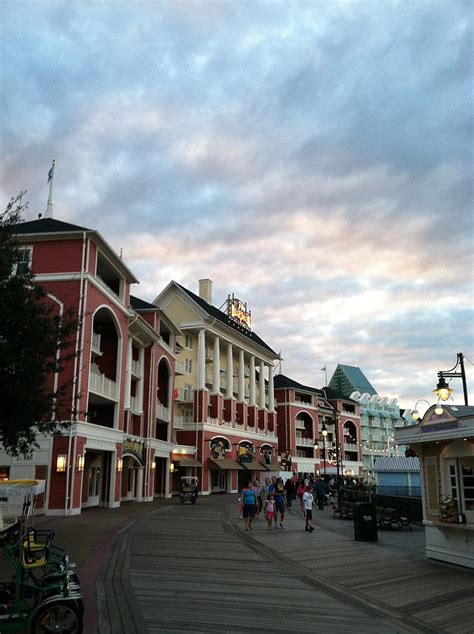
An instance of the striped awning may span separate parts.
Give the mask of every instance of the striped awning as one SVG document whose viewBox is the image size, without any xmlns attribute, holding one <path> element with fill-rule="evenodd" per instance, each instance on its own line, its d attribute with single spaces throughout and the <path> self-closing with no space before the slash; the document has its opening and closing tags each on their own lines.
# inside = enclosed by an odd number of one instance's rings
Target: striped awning
<svg viewBox="0 0 474 634">
<path fill-rule="evenodd" d="M 197 460 L 196 458 L 192 457 L 181 456 L 178 458 L 173 458 L 173 461 L 179 463 L 180 468 L 181 467 L 202 467 L 202 463 Z"/>
<path fill-rule="evenodd" d="M 223 470 L 243 470 L 243 467 L 238 463 L 232 460 L 228 459 L 222 459 L 216 460 L 210 459 L 211 465 L 212 467 L 216 467 Z"/>
<path fill-rule="evenodd" d="M 251 461 L 253 462 L 244 462 L 240 463 L 246 470 L 253 471 L 265 471 L 267 470 L 265 466 L 261 463 L 255 460 Z"/>
</svg>

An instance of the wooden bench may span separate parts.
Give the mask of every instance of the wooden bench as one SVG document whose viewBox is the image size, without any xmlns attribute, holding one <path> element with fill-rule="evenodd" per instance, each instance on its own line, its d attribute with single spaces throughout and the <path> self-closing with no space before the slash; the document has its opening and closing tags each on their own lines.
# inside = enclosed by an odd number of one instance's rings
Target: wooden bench
<svg viewBox="0 0 474 634">
<path fill-rule="evenodd" d="M 377 507 L 376 510 L 377 525 L 381 528 L 391 528 L 394 526 L 398 527 L 400 530 L 404 527 L 408 527 L 411 532 L 410 518 L 406 514 L 402 513 L 397 509 L 386 507 Z"/>
<path fill-rule="evenodd" d="M 341 500 L 341 502 L 337 504 L 333 504 L 333 514 L 335 518 L 338 514 L 340 518 L 346 518 L 348 519 L 353 517 L 354 503 L 347 500 Z"/>
</svg>

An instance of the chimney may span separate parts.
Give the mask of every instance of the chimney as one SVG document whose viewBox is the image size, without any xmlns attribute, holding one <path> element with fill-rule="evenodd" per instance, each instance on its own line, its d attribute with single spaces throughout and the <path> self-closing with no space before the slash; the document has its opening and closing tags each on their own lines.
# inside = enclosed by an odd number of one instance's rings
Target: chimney
<svg viewBox="0 0 474 634">
<path fill-rule="evenodd" d="M 212 280 L 208 279 L 199 279 L 199 297 L 208 303 L 212 305 Z"/>
</svg>

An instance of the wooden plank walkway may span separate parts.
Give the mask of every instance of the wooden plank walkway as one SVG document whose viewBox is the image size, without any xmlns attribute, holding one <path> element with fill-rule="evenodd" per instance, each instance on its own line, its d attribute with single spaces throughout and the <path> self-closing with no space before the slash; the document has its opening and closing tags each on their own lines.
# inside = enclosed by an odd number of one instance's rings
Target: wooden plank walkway
<svg viewBox="0 0 474 634">
<path fill-rule="evenodd" d="M 253 531 L 246 533 L 238 516 L 235 496 L 200 498 L 196 506 L 171 504 L 141 519 L 118 536 L 108 556 L 98 582 L 100 634 L 140 634 L 159 632 L 316 632 L 326 630 L 337 633 L 349 633 L 460 632 L 473 634 L 474 573 L 426 560 L 419 549 L 419 537 L 408 532 L 382 543 L 354 542 L 351 524 L 318 513 L 318 529 L 312 534 L 304 533 L 301 516 L 295 511 L 287 515 L 286 530 L 267 532 L 264 521 L 255 522 Z"/>
</svg>

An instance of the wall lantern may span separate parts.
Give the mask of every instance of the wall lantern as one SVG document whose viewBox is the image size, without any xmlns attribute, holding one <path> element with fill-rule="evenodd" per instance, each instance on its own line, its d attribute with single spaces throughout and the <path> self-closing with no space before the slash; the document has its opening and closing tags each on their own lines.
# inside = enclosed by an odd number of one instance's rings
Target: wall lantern
<svg viewBox="0 0 474 634">
<path fill-rule="evenodd" d="M 57 456 L 56 465 L 56 471 L 59 473 L 63 473 L 66 471 L 67 461 L 67 456 L 65 455 L 59 455 Z"/>
<path fill-rule="evenodd" d="M 78 455 L 77 458 L 77 470 L 80 472 L 84 471 L 84 466 L 85 460 L 84 455 Z"/>
<path fill-rule="evenodd" d="M 154 471 L 156 470 L 156 462 L 153 460 L 151 464 L 151 470 Z"/>
<path fill-rule="evenodd" d="M 123 468 L 123 460 L 124 459 L 121 458 L 117 459 L 116 467 L 118 472 L 122 472 Z"/>
<path fill-rule="evenodd" d="M 174 462 L 170 462 L 170 468 L 169 468 L 171 473 L 173 473 L 175 469 L 175 467 Z"/>
</svg>

